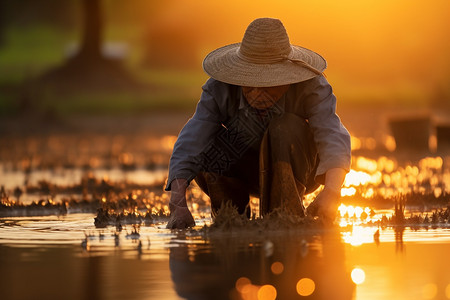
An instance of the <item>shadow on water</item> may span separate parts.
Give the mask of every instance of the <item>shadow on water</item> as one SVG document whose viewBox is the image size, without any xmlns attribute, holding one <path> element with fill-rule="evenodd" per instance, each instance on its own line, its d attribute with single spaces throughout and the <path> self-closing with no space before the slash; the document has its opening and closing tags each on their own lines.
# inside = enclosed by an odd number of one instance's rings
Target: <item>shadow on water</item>
<svg viewBox="0 0 450 300">
<path fill-rule="evenodd" d="M 183 298 L 190 299 L 273 299 L 298 299 L 310 296 L 306 299 L 353 299 L 355 291 L 355 286 L 345 266 L 345 250 L 338 231 L 321 232 L 317 235 L 299 235 L 285 236 L 285 234 L 271 236 L 270 239 L 254 236 L 247 238 L 233 235 L 216 237 L 212 237 L 210 248 L 199 251 L 196 245 L 182 245 L 170 248 L 170 269 L 176 292 Z M 176 240 L 182 240 L 187 237 L 178 236 Z"/>
<path fill-rule="evenodd" d="M 157 257 L 150 259 L 139 259 L 137 251 L 133 251 L 132 255 L 126 251 L 116 251 L 112 253 L 92 255 L 82 251 L 79 246 L 51 246 L 45 245 L 41 247 L 31 246 L 8 246 L 0 245 L 0 299 L 16 300 L 21 299 L 65 299 L 69 300 L 84 299 L 179 299 L 173 291 L 172 284 L 167 266 L 167 258 L 162 259 Z"/>
<path fill-rule="evenodd" d="M 165 249 L 153 249 L 150 244 L 138 252 L 135 248 L 119 247 L 86 251 L 75 245 L 18 245 L 12 246 L 0 245 L 0 299 L 24 299 L 205 299 L 296 299 L 306 298 L 311 299 L 355 299 L 355 286 L 346 267 L 345 248 L 338 231 L 332 231 L 311 234 L 286 233 L 274 234 L 239 235 L 226 233 L 211 237 L 207 240 L 186 233 L 173 236 Z"/>
</svg>

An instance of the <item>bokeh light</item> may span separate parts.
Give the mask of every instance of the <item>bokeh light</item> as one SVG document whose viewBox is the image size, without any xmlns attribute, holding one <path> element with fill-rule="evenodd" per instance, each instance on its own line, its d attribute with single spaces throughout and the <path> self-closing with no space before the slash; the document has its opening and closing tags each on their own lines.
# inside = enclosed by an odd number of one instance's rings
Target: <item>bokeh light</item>
<svg viewBox="0 0 450 300">
<path fill-rule="evenodd" d="M 302 296 L 308 296 L 312 294 L 314 292 L 315 288 L 315 284 L 313 280 L 309 278 L 303 278 L 299 280 L 296 286 L 297 293 Z"/>
<path fill-rule="evenodd" d="M 351 277 L 353 282 L 358 285 L 364 283 L 366 276 L 364 271 L 360 268 L 354 268 L 351 273 Z"/>
<path fill-rule="evenodd" d="M 257 299 L 260 300 L 275 300 L 277 296 L 277 292 L 275 287 L 271 285 L 264 285 L 260 288 L 259 289 L 257 295 Z"/>
<path fill-rule="evenodd" d="M 241 277 L 236 281 L 235 286 L 236 290 L 240 293 L 244 293 L 242 292 L 246 289 L 244 288 L 252 283 L 251 282 L 248 278 L 244 277 Z"/>
<path fill-rule="evenodd" d="M 277 275 L 281 274 L 284 270 L 284 265 L 280 262 L 274 262 L 271 266 L 271 270 L 273 274 Z"/>
<path fill-rule="evenodd" d="M 422 289 L 422 295 L 423 299 L 433 299 L 436 297 L 438 289 L 436 284 L 432 283 L 431 283 L 424 285 Z"/>
</svg>

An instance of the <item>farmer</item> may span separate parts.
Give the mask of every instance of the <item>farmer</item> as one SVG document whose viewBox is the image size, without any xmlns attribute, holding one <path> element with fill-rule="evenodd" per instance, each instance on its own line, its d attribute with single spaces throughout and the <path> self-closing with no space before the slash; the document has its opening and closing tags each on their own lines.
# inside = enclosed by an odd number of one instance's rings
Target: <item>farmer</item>
<svg viewBox="0 0 450 300">
<path fill-rule="evenodd" d="M 336 100 L 331 87 L 323 75 L 327 63 L 319 54 L 302 47 L 291 45 L 286 30 L 279 19 L 261 18 L 253 21 L 248 27 L 241 42 L 222 47 L 208 54 L 203 62 L 204 71 L 211 77 L 202 88 L 202 94 L 194 115 L 185 125 L 178 137 L 171 157 L 166 191 L 171 191 L 169 206 L 171 213 L 167 228 L 184 228 L 194 226 L 195 222 L 186 204 L 186 189 L 193 179 L 210 198 L 213 218 L 223 203 L 230 202 L 237 208 L 239 213 L 250 215 L 247 208 L 250 195 L 260 198 L 261 216 L 279 208 L 302 217 L 307 214 L 333 220 L 336 213 L 342 183 L 350 167 L 350 136 L 335 112 Z M 321 183 L 324 187 L 306 212 L 301 199 L 304 195 L 317 189 Z"/>
</svg>

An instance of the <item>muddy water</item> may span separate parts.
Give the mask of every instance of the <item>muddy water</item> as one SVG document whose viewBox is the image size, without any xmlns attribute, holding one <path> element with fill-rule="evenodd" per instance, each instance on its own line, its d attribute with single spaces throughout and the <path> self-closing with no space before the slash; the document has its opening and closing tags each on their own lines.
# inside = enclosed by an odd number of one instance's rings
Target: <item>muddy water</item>
<svg viewBox="0 0 450 300">
<path fill-rule="evenodd" d="M 356 205 L 372 203 L 376 195 L 389 197 L 401 193 L 419 192 L 433 195 L 433 203 L 441 205 L 448 202 L 450 191 L 450 158 L 430 157 L 405 166 L 387 156 L 371 160 L 360 157 L 355 159 L 354 168 L 346 180 L 343 198 L 345 211 L 341 209 L 341 215 L 346 218 L 331 228 L 249 232 L 235 229 L 219 233 L 205 233 L 201 226 L 212 221 L 200 213 L 195 215 L 198 227 L 189 231 L 166 231 L 164 223 L 140 227 L 139 236 L 133 234 L 133 227 L 126 225 L 119 234 L 114 227 L 95 229 L 93 214 L 68 214 L 59 216 L 0 218 L 0 299 L 264 299 L 450 299 L 450 229 L 447 223 L 442 223 L 434 230 L 431 224 L 418 230 L 397 227 L 380 228 L 379 239 L 374 236 L 378 228 L 361 220 L 362 207 L 357 215 Z M 18 186 L 23 192 L 19 202 L 26 204 L 49 197 L 49 191 L 30 192 L 30 186 L 35 186 L 43 180 L 57 187 L 77 185 L 88 172 L 96 179 L 108 178 L 110 184 L 125 182 L 150 186 L 166 177 L 166 168 L 158 168 L 167 158 L 173 145 L 173 137 L 163 137 L 159 142 L 140 137 L 132 139 L 114 137 L 100 142 L 96 139 L 74 139 L 63 136 L 46 140 L 10 141 L 14 148 L 2 148 L 0 163 L 0 185 L 4 186 L 9 199 L 15 199 L 14 189 Z M 374 220 L 380 219 L 382 214 L 392 214 L 383 201 L 378 207 L 373 207 L 376 215 L 366 212 Z M 418 209 L 423 212 L 431 208 L 416 197 Z M 51 199 L 56 202 L 68 195 L 54 194 Z"/>
<path fill-rule="evenodd" d="M 165 229 L 163 223 L 141 228 L 139 237 L 132 235 L 132 227 L 126 227 L 115 237 L 115 228 L 95 229 L 92 214 L 74 214 L 60 217 L 6 218 L 0 219 L 0 299 L 450 299 L 450 232 L 450 228 L 412 230 L 387 228 L 380 230 L 379 240 L 373 238 L 377 227 L 360 226 L 296 231 L 238 232 L 213 233 L 205 236 L 201 230 L 173 232 Z M 198 221 L 199 229 L 210 219 L 203 219 Z"/>
</svg>

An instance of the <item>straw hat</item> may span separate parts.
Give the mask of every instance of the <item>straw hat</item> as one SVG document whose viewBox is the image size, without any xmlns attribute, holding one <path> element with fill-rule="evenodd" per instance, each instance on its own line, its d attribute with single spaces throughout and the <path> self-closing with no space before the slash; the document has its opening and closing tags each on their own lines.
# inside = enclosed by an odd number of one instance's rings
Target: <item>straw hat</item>
<svg viewBox="0 0 450 300">
<path fill-rule="evenodd" d="M 237 43 L 218 48 L 207 55 L 203 62 L 203 69 L 210 76 L 215 79 L 226 83 L 243 86 L 258 87 L 268 87 L 289 84 L 304 81 L 319 75 L 325 70 L 327 65 L 325 59 L 313 51 L 299 46 L 291 45 L 286 31 L 281 21 L 277 19 L 267 18 L 255 19 L 248 27 L 241 43 Z"/>
</svg>

